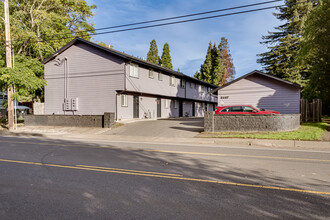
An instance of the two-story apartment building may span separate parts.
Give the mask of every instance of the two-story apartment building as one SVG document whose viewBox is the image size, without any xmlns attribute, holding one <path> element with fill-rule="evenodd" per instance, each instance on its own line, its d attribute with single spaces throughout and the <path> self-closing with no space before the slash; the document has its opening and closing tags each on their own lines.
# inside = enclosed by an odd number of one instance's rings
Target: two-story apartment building
<svg viewBox="0 0 330 220">
<path fill-rule="evenodd" d="M 45 114 L 62 114 L 91 115 L 102 114 L 105 112 L 115 112 L 116 120 L 136 118 L 162 118 L 192 116 L 203 116 L 204 111 L 208 110 L 210 111 L 214 110 L 217 103 L 217 97 L 209 92 L 218 87 L 183 74 L 126 54 L 109 48 L 104 47 L 83 39 L 76 38 L 49 57 L 43 61 L 47 83 L 45 87 Z"/>
</svg>

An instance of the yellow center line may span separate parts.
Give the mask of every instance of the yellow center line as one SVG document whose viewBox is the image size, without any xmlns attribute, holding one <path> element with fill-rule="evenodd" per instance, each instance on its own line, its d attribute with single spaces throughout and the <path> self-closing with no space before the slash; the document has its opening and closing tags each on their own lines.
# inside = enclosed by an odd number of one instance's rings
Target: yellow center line
<svg viewBox="0 0 330 220">
<path fill-rule="evenodd" d="M 125 169 L 113 168 L 101 167 L 95 166 L 79 165 L 75 165 L 79 167 L 84 167 L 100 169 L 105 170 L 113 170 L 129 172 L 138 173 L 144 173 L 151 174 L 171 176 L 181 176 L 183 175 L 175 174 L 165 173 L 153 172 L 145 171 L 131 170 Z"/>
<path fill-rule="evenodd" d="M 158 175 L 143 173 L 135 173 L 119 171 L 114 170 L 102 169 L 91 168 L 87 167 L 75 166 L 66 165 L 50 164 L 46 164 L 35 162 L 19 161 L 3 159 L 0 159 L 0 162 L 6 162 L 24 164 L 37 165 L 55 167 L 74 169 L 83 170 L 113 173 L 131 175 L 139 176 L 154 177 L 168 179 L 180 180 L 189 181 L 220 184 L 225 185 L 241 186 L 244 187 L 257 188 L 268 189 L 284 191 L 299 192 L 304 193 L 317 194 L 326 195 L 330 195 L 330 192 L 326 192 L 309 190 L 298 189 L 281 187 L 259 185 L 249 184 L 230 182 L 221 181 L 213 180 L 209 180 L 193 178 L 180 177 L 176 176 L 170 176 Z"/>
<path fill-rule="evenodd" d="M 299 158 L 285 157 L 263 156 L 252 155 L 232 154 L 210 153 L 197 152 L 183 151 L 158 150 L 147 149 L 135 148 L 125 148 L 125 149 L 117 147 L 113 147 L 105 146 L 107 147 L 97 146 L 80 145 L 60 144 L 52 143 L 40 142 L 42 143 L 36 142 L 30 142 L 8 141 L 4 141 L 0 140 L 0 142 L 8 143 L 29 144 L 41 145 L 52 146 L 76 147 L 92 148 L 111 149 L 129 150 L 134 151 L 155 152 L 162 153 L 166 153 L 194 155 L 215 156 L 228 157 L 232 157 L 253 158 L 274 159 L 288 160 L 303 161 L 323 162 L 327 162 L 330 163 L 330 160 L 323 159 L 307 158 Z"/>
<path fill-rule="evenodd" d="M 211 153 L 194 152 L 176 151 L 157 150 L 144 150 L 142 151 L 151 152 L 158 152 L 167 153 L 186 154 L 203 155 L 210 156 L 214 156 L 233 157 L 239 157 L 254 158 L 258 158 L 277 159 L 289 160 L 308 161 L 329 162 L 330 162 L 330 160 L 319 159 L 309 158 L 297 158 L 283 157 L 265 156 L 248 155 L 234 154 L 229 154 Z"/>
</svg>

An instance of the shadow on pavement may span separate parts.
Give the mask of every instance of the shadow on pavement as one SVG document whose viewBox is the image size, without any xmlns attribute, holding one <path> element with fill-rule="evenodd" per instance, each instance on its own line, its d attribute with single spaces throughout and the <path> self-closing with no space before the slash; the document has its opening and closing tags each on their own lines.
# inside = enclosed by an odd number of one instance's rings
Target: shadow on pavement
<svg viewBox="0 0 330 220">
<path fill-rule="evenodd" d="M 258 219 L 271 218 L 300 219 L 318 219 L 330 215 L 330 197 L 313 194 L 266 189 L 182 180 L 169 179 L 147 176 L 140 176 L 50 167 L 31 166 L 32 171 L 27 172 L 22 167 L 18 167 L 16 171 L 19 175 L 14 180 L 19 193 L 15 192 L 16 199 L 27 199 L 28 195 L 44 191 L 53 195 L 51 200 L 41 198 L 40 203 L 50 202 L 56 212 L 64 214 L 76 208 L 83 208 L 83 213 L 87 216 L 98 216 L 103 214 L 117 218 L 149 218 L 157 213 L 159 218 L 164 218 L 221 219 Z M 261 167 L 257 170 L 233 167 L 211 157 L 205 157 L 197 158 L 190 155 L 156 152 L 132 149 L 106 148 L 97 144 L 48 139 L 23 139 L 27 142 L 36 142 L 44 144 L 30 144 L 9 143 L 18 139 L 1 137 L 1 141 L 7 141 L 13 151 L 17 152 L 13 155 L 10 150 L 0 144 L 1 158 L 16 160 L 26 160 L 50 164 L 95 166 L 177 174 L 182 174 L 182 177 L 270 186 L 276 186 L 290 188 L 299 188 L 300 183 L 289 183 L 292 181 L 269 173 Z M 0 195 L 4 196 L 7 193 L 14 193 L 11 189 L 15 186 L 6 183 L 6 174 L 0 171 L 1 179 L 1 185 Z M 15 217 L 13 207 L 0 206 L 0 216 L 5 215 Z M 315 180 L 315 184 L 310 186 L 311 188 L 330 187 L 330 183 Z M 77 203 L 70 207 L 62 206 L 63 198 L 69 199 L 73 198 Z M 31 180 L 39 182 L 38 186 L 31 187 L 29 181 L 24 181 L 23 176 L 28 176 Z M 24 203 L 24 209 L 28 210 L 36 204 Z M 53 190 L 60 185 L 66 189 Z M 33 217 L 32 213 L 27 213 L 27 218 Z M 44 208 L 41 203 L 40 209 Z M 110 145 L 106 147 L 115 147 Z"/>
</svg>

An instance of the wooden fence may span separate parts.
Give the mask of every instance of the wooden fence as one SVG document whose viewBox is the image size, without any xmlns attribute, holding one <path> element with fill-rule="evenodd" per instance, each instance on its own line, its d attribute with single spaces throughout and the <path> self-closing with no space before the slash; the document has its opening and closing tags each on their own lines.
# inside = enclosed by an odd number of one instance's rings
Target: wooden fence
<svg viewBox="0 0 330 220">
<path fill-rule="evenodd" d="M 301 122 L 321 122 L 322 108 L 322 103 L 321 99 L 313 99 L 313 100 L 310 104 L 307 99 L 301 99 L 300 104 L 301 118 Z"/>
</svg>

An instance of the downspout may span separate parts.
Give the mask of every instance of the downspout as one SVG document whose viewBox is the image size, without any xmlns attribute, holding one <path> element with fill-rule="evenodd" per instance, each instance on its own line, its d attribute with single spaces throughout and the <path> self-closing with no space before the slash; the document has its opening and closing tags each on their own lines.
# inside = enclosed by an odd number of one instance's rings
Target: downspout
<svg viewBox="0 0 330 220">
<path fill-rule="evenodd" d="M 126 72 L 127 74 L 126 70 L 127 66 L 127 63 L 125 63 L 124 66 L 124 91 L 126 91 L 126 81 L 127 77 Z"/>
</svg>

